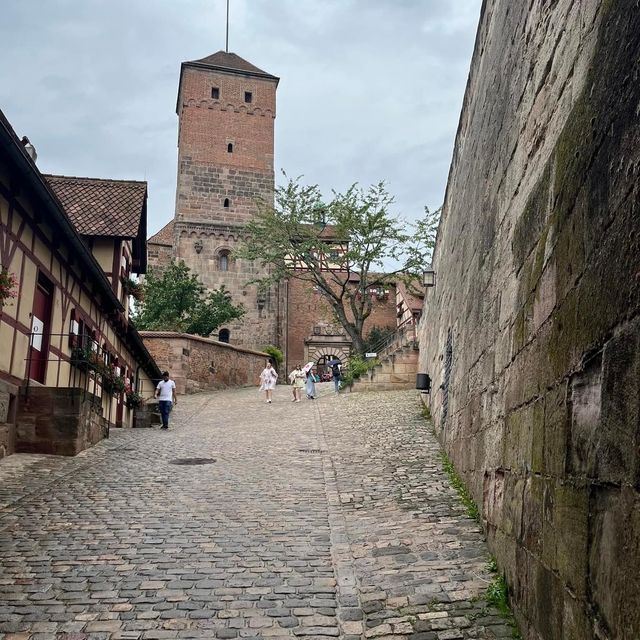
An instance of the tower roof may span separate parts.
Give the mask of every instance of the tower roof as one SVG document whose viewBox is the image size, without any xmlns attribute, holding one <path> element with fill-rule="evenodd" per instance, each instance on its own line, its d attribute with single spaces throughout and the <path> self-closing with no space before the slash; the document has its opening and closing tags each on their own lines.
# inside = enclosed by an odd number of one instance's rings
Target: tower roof
<svg viewBox="0 0 640 640">
<path fill-rule="evenodd" d="M 259 77 L 278 81 L 278 78 L 262 70 L 236 54 L 227 52 L 221 50 L 204 58 L 196 60 L 184 62 L 182 65 L 206 68 Z"/>
</svg>

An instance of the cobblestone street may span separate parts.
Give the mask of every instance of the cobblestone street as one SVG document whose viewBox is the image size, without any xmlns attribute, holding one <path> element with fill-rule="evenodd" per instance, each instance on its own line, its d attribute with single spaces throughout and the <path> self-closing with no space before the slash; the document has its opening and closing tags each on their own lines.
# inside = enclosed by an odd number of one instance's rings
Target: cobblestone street
<svg viewBox="0 0 640 640">
<path fill-rule="evenodd" d="M 511 637 L 511 628 L 481 599 L 492 577 L 485 568 L 489 557 L 478 525 L 467 518 L 441 467 L 438 444 L 421 416 L 415 391 L 332 396 L 329 383 L 321 385 L 321 398 L 292 404 L 288 387 L 277 388 L 272 406 L 263 403 L 255 388 L 180 398 L 170 430 L 113 430 L 110 439 L 73 458 L 14 454 L 0 463 L 0 637 L 8 639 L 269 638 L 367 638 L 429 640 Z M 175 464 L 189 458 L 216 460 L 210 464 Z"/>
</svg>

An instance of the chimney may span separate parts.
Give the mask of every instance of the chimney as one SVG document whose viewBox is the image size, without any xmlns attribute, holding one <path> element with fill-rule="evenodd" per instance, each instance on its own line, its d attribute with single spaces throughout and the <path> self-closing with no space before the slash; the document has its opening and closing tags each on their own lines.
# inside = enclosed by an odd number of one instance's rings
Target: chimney
<svg viewBox="0 0 640 640">
<path fill-rule="evenodd" d="M 29 140 L 27 136 L 22 136 L 21 142 L 24 146 L 27 153 L 33 162 L 35 163 L 37 159 L 37 153 L 35 148 Z"/>
</svg>

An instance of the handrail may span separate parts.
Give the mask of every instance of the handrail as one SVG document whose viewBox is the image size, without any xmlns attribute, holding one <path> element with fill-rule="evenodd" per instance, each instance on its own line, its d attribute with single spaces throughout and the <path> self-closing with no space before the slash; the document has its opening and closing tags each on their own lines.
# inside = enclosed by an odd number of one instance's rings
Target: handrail
<svg viewBox="0 0 640 640">
<path fill-rule="evenodd" d="M 393 333 L 374 344 L 371 351 L 379 355 L 382 352 L 396 342 L 405 338 L 407 333 L 407 329 L 411 327 L 412 336 L 411 339 L 415 341 L 417 337 L 416 328 L 416 320 L 412 315 L 400 324 Z"/>
</svg>

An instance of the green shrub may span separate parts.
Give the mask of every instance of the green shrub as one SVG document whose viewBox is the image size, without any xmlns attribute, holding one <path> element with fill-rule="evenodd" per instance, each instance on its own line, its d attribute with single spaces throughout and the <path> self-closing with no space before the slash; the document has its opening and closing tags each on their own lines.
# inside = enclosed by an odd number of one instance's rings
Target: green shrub
<svg viewBox="0 0 640 640">
<path fill-rule="evenodd" d="M 364 359 L 358 355 L 352 355 L 349 359 L 346 365 L 342 370 L 341 381 L 341 386 L 344 387 L 350 386 L 354 381 L 376 366 L 381 362 L 377 359 Z"/>
<path fill-rule="evenodd" d="M 478 522 L 481 520 L 480 513 L 476 504 L 465 485 L 463 481 L 457 473 L 453 464 L 445 452 L 443 450 L 441 457 L 443 469 L 447 474 L 453 487 L 458 493 L 459 497 L 465 508 L 468 516 Z"/>
<path fill-rule="evenodd" d="M 266 353 L 270 356 L 274 363 L 276 369 L 279 369 L 284 360 L 284 355 L 282 351 L 278 348 L 272 345 L 268 345 L 261 350 Z"/>
</svg>

